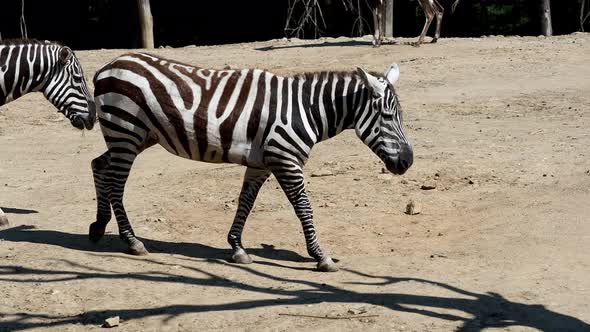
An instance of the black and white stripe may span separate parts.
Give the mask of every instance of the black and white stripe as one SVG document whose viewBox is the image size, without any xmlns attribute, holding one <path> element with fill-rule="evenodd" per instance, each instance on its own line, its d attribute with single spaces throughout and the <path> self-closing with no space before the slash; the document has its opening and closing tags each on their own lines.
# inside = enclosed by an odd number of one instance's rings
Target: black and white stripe
<svg viewBox="0 0 590 332">
<path fill-rule="evenodd" d="M 3 105 L 20 97 L 30 92 L 42 92 L 53 105 L 70 120 L 73 126 L 79 129 L 94 127 L 95 111 L 93 99 L 86 84 L 81 66 L 73 51 L 64 45 L 47 41 L 25 40 L 0 41 L 0 105 Z"/>
<path fill-rule="evenodd" d="M 247 166 L 236 214 L 227 238 L 234 251 L 233 260 L 240 263 L 252 262 L 241 244 L 242 230 L 260 188 L 270 175 L 274 175 L 293 206 L 302 224 L 309 254 L 316 259 L 320 270 L 331 271 L 338 268 L 320 248 L 313 224 L 312 210 L 304 188 L 303 167 L 314 144 L 332 137 L 346 129 L 355 129 L 358 136 L 382 159 L 389 170 L 401 175 L 412 165 L 412 150 L 403 131 L 400 105 L 393 87 L 399 73 L 397 65 L 390 66 L 384 77 L 373 75 L 360 69 L 352 73 L 329 72 L 282 77 L 260 70 L 214 70 L 197 68 L 148 54 L 139 53 L 121 56 L 98 71 L 95 76 L 95 100 L 98 107 L 98 116 L 108 150 L 92 162 L 98 204 L 97 221 L 90 226 L 90 240 L 99 241 L 111 216 L 111 206 L 115 213 L 121 238 L 127 242 L 133 254 L 147 254 L 143 244 L 137 239 L 127 218 L 123 204 L 124 186 L 136 156 L 151 145 L 159 144 L 172 153 L 188 159 L 218 163 L 233 163 Z"/>
<path fill-rule="evenodd" d="M 42 92 L 53 105 L 70 120 L 73 126 L 79 129 L 91 129 L 95 121 L 95 110 L 93 98 L 88 90 L 80 64 L 73 51 L 69 48 L 60 44 L 46 41 L 28 40 L 14 40 L 0 41 L 0 106 L 10 102 L 30 92 Z M 0 226 L 8 223 L 4 214 L 0 209 Z"/>
</svg>

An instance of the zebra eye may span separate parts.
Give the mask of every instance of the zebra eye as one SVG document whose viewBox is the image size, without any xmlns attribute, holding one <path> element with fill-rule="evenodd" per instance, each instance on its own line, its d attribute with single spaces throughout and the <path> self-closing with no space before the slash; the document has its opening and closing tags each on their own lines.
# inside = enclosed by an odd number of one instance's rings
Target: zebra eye
<svg viewBox="0 0 590 332">
<path fill-rule="evenodd" d="M 377 134 L 380 132 L 380 128 L 379 127 L 375 127 L 374 129 L 374 133 Z"/>
</svg>

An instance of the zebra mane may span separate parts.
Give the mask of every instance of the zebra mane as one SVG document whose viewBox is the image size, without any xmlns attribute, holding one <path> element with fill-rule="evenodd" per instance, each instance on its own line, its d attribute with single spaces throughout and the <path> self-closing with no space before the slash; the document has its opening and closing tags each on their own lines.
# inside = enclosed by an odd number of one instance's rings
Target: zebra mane
<svg viewBox="0 0 590 332">
<path fill-rule="evenodd" d="M 346 77 L 359 77 L 356 71 L 319 71 L 317 72 L 311 72 L 299 73 L 292 76 L 292 77 L 297 78 L 301 78 L 305 80 L 311 80 L 315 78 L 322 78 L 327 76 L 332 75 L 343 78 Z M 378 73 L 373 71 L 368 72 L 377 77 L 383 77 L 383 74 Z"/>
<path fill-rule="evenodd" d="M 15 38 L 11 39 L 4 39 L 0 40 L 0 45 L 16 45 L 31 44 L 44 45 L 53 44 L 61 46 L 65 46 L 62 43 L 58 42 L 51 41 L 45 40 L 29 39 L 19 38 Z"/>
</svg>

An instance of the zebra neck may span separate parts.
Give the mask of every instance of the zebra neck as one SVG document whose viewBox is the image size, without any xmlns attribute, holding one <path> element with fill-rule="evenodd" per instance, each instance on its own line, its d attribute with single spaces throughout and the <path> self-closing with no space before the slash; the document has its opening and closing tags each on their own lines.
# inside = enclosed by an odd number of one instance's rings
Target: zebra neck
<svg viewBox="0 0 590 332">
<path fill-rule="evenodd" d="M 42 91 L 47 83 L 55 64 L 54 56 L 56 45 L 46 45 L 38 43 L 31 43 L 33 44 L 0 45 L 0 105 L 10 102 L 30 92 Z"/>
<path fill-rule="evenodd" d="M 350 73 L 336 73 L 332 72 L 315 75 L 312 80 L 307 79 L 304 84 L 304 94 L 309 96 L 309 103 L 308 107 L 311 120 L 310 126 L 314 129 L 318 142 L 332 138 L 346 129 L 354 128 L 354 124 L 360 113 L 364 109 L 363 105 L 366 104 L 368 92 L 364 87 L 359 77 Z"/>
</svg>

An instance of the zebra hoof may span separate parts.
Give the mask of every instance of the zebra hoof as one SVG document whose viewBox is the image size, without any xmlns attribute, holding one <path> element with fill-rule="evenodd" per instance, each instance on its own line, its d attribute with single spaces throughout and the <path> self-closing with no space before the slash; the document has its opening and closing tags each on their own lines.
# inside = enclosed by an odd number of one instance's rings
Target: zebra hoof
<svg viewBox="0 0 590 332">
<path fill-rule="evenodd" d="M 140 256 L 144 256 L 149 254 L 149 253 L 145 248 L 142 242 L 136 240 L 130 245 L 129 246 L 129 252 L 131 255 Z"/>
<path fill-rule="evenodd" d="M 236 249 L 238 250 L 235 250 L 232 256 L 232 260 L 234 263 L 241 264 L 249 264 L 253 261 L 250 256 L 246 253 L 244 249 L 240 248 Z"/>
<path fill-rule="evenodd" d="M 318 271 L 323 272 L 335 272 L 339 270 L 338 266 L 334 262 L 330 257 L 326 256 L 319 261 L 321 262 L 318 262 L 317 267 Z"/>
<path fill-rule="evenodd" d="M 101 225 L 96 222 L 95 222 L 90 225 L 89 230 L 89 238 L 91 242 L 96 243 L 102 238 L 105 232 L 106 225 Z"/>
</svg>

